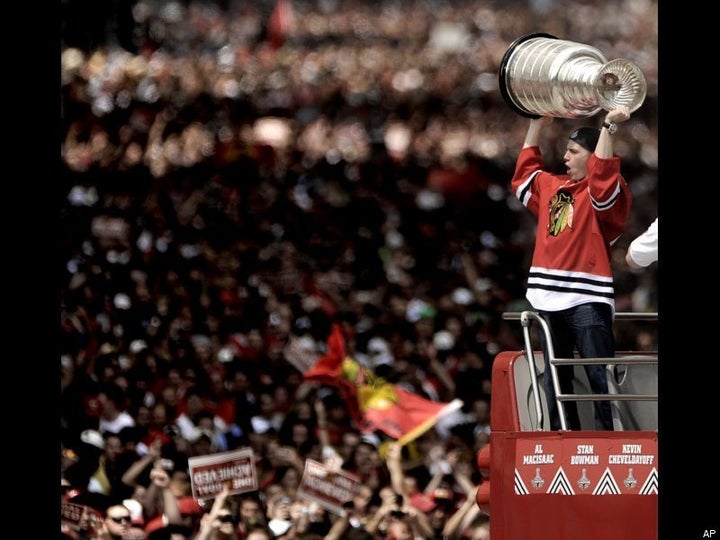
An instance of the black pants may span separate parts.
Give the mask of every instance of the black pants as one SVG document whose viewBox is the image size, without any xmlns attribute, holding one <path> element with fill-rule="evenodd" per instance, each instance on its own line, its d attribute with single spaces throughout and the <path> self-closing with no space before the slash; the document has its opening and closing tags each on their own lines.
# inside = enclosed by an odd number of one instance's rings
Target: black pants
<svg viewBox="0 0 720 540">
<path fill-rule="evenodd" d="M 588 303 L 557 312 L 539 312 L 549 326 L 553 341 L 554 354 L 556 358 L 573 358 L 576 347 L 581 358 L 615 357 L 612 307 L 603 303 Z M 545 364 L 544 389 L 547 397 L 551 431 L 561 429 L 559 415 L 548 357 L 546 353 Z M 584 365 L 592 393 L 608 394 L 608 385 L 605 365 Z M 594 406 L 594 422 L 596 430 L 613 430 L 611 407 L 609 401 L 595 401 Z M 561 394 L 574 394 L 572 382 L 574 366 L 557 366 Z M 580 430 L 580 423 L 576 401 L 564 401 L 563 405 L 566 413 L 567 427 L 571 430 Z"/>
</svg>

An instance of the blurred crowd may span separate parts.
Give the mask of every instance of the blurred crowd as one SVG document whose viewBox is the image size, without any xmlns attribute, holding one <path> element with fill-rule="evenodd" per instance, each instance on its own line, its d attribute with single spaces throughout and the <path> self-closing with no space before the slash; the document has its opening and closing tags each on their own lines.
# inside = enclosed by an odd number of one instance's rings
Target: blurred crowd
<svg viewBox="0 0 720 540">
<path fill-rule="evenodd" d="M 365 531 L 369 538 L 389 538 L 392 511 L 402 523 L 447 509 L 430 525 L 412 521 L 414 538 L 440 538 L 449 520 L 448 538 L 481 539 L 472 532 L 488 517 L 466 505 L 483 479 L 474 456 L 488 442 L 492 360 L 499 351 L 524 347 L 518 322 L 505 320 L 502 313 L 525 310 L 524 282 L 534 235 L 532 222 L 508 189 L 528 120 L 509 109 L 500 94 L 497 74 L 504 53 L 515 38 L 540 31 L 596 47 L 609 59 L 626 58 L 639 65 L 648 82 L 647 98 L 613 143 L 634 196 L 630 226 L 614 249 L 618 311 L 657 311 L 656 268 L 632 271 L 623 263 L 626 245 L 657 216 L 657 3 L 647 0 L 559 2 L 423 1 L 118 1 L 106 3 L 101 33 L 79 23 L 81 1 L 66 1 L 61 66 L 63 168 L 60 172 L 63 265 L 60 324 L 62 467 L 63 497 L 107 512 L 128 499 L 135 531 L 102 538 L 234 538 L 202 535 L 200 518 L 220 509 L 190 503 L 184 463 L 192 456 L 252 446 L 262 481 L 256 497 L 227 497 L 234 535 L 251 540 L 242 504 L 255 504 L 269 538 L 327 538 L 338 516 L 307 504 L 292 515 L 315 515 L 316 525 L 270 528 L 281 499 L 304 505 L 294 494 L 305 458 L 323 459 L 325 446 L 341 455 L 344 468 L 362 476 L 364 503 L 355 498 L 341 539 Z M 291 342 L 312 358 L 323 353 L 332 322 L 342 322 L 350 355 L 391 381 L 435 401 L 463 400 L 463 409 L 397 454 L 382 451 L 382 436 L 362 434 L 349 418 L 342 399 L 332 389 L 306 383 L 287 351 Z M 147 528 L 162 515 L 162 492 L 170 489 L 197 521 Z M 654 329 L 617 327 L 619 349 L 656 349 Z M 559 119 L 551 126 L 562 146 L 544 149 L 549 165 L 559 167 L 569 126 L 597 124 L 592 119 Z M 394 500 L 390 459 L 398 459 L 416 497 Z M 365 525 L 380 513 L 388 519 L 368 532 Z M 327 410 L 327 428 L 318 425 L 321 410 Z M 162 459 L 173 463 L 163 477 Z"/>
</svg>

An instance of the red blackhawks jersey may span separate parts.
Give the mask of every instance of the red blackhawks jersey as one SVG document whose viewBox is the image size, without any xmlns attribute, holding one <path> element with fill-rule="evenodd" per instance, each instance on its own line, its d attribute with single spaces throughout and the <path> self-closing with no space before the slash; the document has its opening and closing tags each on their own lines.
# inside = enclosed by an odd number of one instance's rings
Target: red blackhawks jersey
<svg viewBox="0 0 720 540">
<path fill-rule="evenodd" d="M 526 297 L 535 310 L 558 311 L 589 302 L 602 302 L 614 306 L 614 287 L 610 260 L 611 246 L 624 231 L 631 208 L 632 196 L 627 183 L 620 173 L 620 158 L 600 159 L 594 153 L 589 157 L 587 177 L 575 183 L 567 174 L 557 175 L 544 171 L 544 165 L 539 148 L 535 146 L 522 149 L 519 155 L 511 185 L 515 195 L 537 219 L 537 229 L 533 257 L 528 277 Z"/>
</svg>

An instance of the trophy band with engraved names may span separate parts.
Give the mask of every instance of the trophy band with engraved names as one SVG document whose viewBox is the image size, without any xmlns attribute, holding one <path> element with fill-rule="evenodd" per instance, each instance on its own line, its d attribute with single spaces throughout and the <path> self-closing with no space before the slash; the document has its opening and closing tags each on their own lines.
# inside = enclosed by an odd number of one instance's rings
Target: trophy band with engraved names
<svg viewBox="0 0 720 540">
<path fill-rule="evenodd" d="M 499 74 L 499 85 L 504 100 L 515 112 L 527 117 L 549 116 L 563 118 L 589 117 L 601 110 L 609 110 L 620 105 L 626 105 L 631 112 L 637 110 L 646 98 L 647 86 L 645 78 L 639 67 L 628 60 L 622 59 L 607 60 L 599 50 L 590 46 L 557 38 L 549 34 L 534 33 L 520 37 L 513 42 L 503 56 Z"/>
</svg>

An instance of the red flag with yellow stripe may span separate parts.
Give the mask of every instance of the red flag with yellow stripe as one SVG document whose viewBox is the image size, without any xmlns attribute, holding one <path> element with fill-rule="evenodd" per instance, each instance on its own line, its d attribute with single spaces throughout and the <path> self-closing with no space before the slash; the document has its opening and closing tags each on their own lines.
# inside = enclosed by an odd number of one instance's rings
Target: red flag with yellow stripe
<svg viewBox="0 0 720 540">
<path fill-rule="evenodd" d="M 338 324 L 333 324 L 332 331 L 328 339 L 328 352 L 304 373 L 305 380 L 317 382 L 338 388 L 347 403 L 351 415 L 362 431 L 366 432 L 381 431 L 402 444 L 412 441 L 431 428 L 444 416 L 462 407 L 462 401 L 458 399 L 448 402 L 436 402 L 392 384 L 372 372 L 347 355 L 342 331 Z"/>
</svg>

